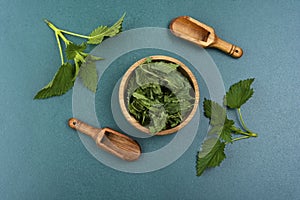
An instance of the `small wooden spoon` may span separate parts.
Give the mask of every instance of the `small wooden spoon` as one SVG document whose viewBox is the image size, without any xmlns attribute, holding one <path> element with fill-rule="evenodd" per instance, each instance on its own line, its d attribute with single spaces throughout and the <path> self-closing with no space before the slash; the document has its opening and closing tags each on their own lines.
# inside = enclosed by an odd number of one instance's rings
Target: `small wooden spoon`
<svg viewBox="0 0 300 200">
<path fill-rule="evenodd" d="M 108 152 L 124 160 L 129 161 L 133 161 L 138 159 L 141 154 L 141 149 L 138 143 L 132 139 L 116 131 L 109 128 L 96 128 L 89 125 L 75 118 L 71 118 L 70 120 L 69 118 L 69 125 L 70 127 L 79 131 L 93 138 L 98 146 Z"/>
<path fill-rule="evenodd" d="M 208 47 L 213 47 L 219 49 L 235 58 L 238 58 L 242 56 L 243 52 L 241 48 L 239 47 L 229 43 L 217 37 L 217 36 L 214 31 L 214 29 L 188 16 L 181 16 L 176 18 L 171 22 L 169 27 L 172 33 L 177 36 L 184 39 L 192 42 L 205 48 Z"/>
</svg>

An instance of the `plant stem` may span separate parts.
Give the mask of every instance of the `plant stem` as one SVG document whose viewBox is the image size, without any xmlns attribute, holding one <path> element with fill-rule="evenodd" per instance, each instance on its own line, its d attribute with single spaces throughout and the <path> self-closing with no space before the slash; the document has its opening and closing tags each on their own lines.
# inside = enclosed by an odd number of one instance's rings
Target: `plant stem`
<svg viewBox="0 0 300 200">
<path fill-rule="evenodd" d="M 60 32 L 59 31 L 58 35 L 65 43 L 66 46 L 72 42 L 70 41 L 67 39 L 66 40 L 65 36 Z"/>
<path fill-rule="evenodd" d="M 90 39 L 92 37 L 88 36 L 79 34 L 71 32 L 64 30 L 60 30 L 61 32 L 66 34 L 78 37 L 86 39 Z"/>
<path fill-rule="evenodd" d="M 237 109 L 239 117 L 239 118 L 244 129 L 249 132 L 252 132 L 250 131 L 249 130 L 246 126 L 242 116 L 241 109 L 239 108 Z"/>
<path fill-rule="evenodd" d="M 241 136 L 243 137 L 235 138 L 231 141 L 234 142 L 239 140 L 246 139 L 252 136 Z"/>
<path fill-rule="evenodd" d="M 233 133 L 238 134 L 245 135 L 251 137 L 257 137 L 257 134 L 252 132 L 245 132 L 242 130 L 234 126 L 232 126 L 231 129 L 233 132 Z"/>
<path fill-rule="evenodd" d="M 59 37 L 60 38 L 64 41 L 64 42 L 66 46 L 72 42 L 68 40 L 62 33 L 63 31 L 60 29 L 56 27 L 56 26 L 46 19 L 44 20 L 47 25 L 54 31 L 58 46 L 61 59 L 61 63 L 64 64 L 64 60 L 62 48 L 60 41 Z"/>
<path fill-rule="evenodd" d="M 61 45 L 58 34 L 55 34 L 55 35 L 57 42 L 59 50 L 61 61 L 62 66 L 64 63 L 64 59 Z"/>
<path fill-rule="evenodd" d="M 53 25 L 55 24 L 53 24 L 49 21 L 46 19 L 44 19 L 44 21 L 53 31 L 57 31 L 59 29 Z"/>
<path fill-rule="evenodd" d="M 250 134 L 252 135 L 250 136 L 257 137 L 257 134 L 252 132 L 251 130 L 246 127 L 248 126 L 246 126 L 242 116 L 241 109 L 239 108 L 237 109 L 240 121 L 243 128 Z"/>
<path fill-rule="evenodd" d="M 56 26 L 46 19 L 44 20 L 45 22 L 55 33 L 56 34 L 64 41 L 67 46 L 70 42 L 69 40 L 65 38 L 66 37 L 62 34 L 62 30 L 56 27 Z"/>
<path fill-rule="evenodd" d="M 74 82 L 77 77 L 79 72 L 79 65 L 77 60 L 75 59 L 74 58 L 75 68 L 75 74 L 73 80 Z"/>
</svg>

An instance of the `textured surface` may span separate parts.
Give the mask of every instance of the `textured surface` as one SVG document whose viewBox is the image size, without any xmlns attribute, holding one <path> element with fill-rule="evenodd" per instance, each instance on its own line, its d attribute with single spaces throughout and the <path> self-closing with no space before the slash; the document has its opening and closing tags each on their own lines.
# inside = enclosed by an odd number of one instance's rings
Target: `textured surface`
<svg viewBox="0 0 300 200">
<path fill-rule="evenodd" d="M 2 95 L 0 99 L 1 114 L 0 147 L 0 195 L 2 200 L 25 199 L 205 199 L 211 200 L 218 199 L 298 199 L 300 195 L 299 184 L 300 174 L 299 170 L 300 162 L 299 146 L 300 140 L 299 106 L 300 62 L 300 2 L 295 0 L 261 1 L 244 1 L 240 0 L 228 1 L 217 0 L 213 1 L 171 1 L 102 1 L 96 0 L 86 1 L 30 0 L 26 1 L 16 0 L 5 1 L 0 0 L 0 69 L 0 90 Z M 243 57 L 237 60 L 215 50 L 207 50 L 220 70 L 226 88 L 241 79 L 256 77 L 254 84 L 255 92 L 253 97 L 243 108 L 246 124 L 260 134 L 258 138 L 239 142 L 226 148 L 227 158 L 218 168 L 206 171 L 200 178 L 195 176 L 195 157 L 202 139 L 198 136 L 182 157 L 171 165 L 158 171 L 144 174 L 132 174 L 120 172 L 103 165 L 93 158 L 85 149 L 76 133 L 67 127 L 67 121 L 72 115 L 72 92 L 68 93 L 62 97 L 41 101 L 32 100 L 35 93 L 48 82 L 60 63 L 59 56 L 53 34 L 42 21 L 46 17 L 58 26 L 86 34 L 100 24 L 111 24 L 119 18 L 123 12 L 127 13 L 124 23 L 124 30 L 141 27 L 167 27 L 171 19 L 181 15 L 189 15 L 213 27 L 219 36 L 240 46 L 244 51 Z M 114 124 L 109 118 L 103 124 Z M 200 127 L 207 126 L 207 121 L 202 121 Z"/>
</svg>

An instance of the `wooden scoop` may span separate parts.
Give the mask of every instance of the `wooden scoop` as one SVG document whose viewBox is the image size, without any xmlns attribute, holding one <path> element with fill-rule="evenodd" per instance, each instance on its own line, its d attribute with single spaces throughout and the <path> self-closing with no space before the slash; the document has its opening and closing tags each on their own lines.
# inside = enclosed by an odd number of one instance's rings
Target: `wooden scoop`
<svg viewBox="0 0 300 200">
<path fill-rule="evenodd" d="M 242 56 L 243 52 L 241 48 L 232 44 L 229 43 L 217 37 L 217 36 L 214 31 L 214 29 L 188 16 L 181 16 L 177 18 L 176 18 L 171 22 L 169 27 L 172 33 L 177 36 L 184 39 L 192 42 L 205 48 L 208 47 L 213 47 L 219 49 L 235 58 L 238 58 Z"/>
<path fill-rule="evenodd" d="M 116 131 L 109 128 L 96 128 L 89 125 L 75 118 L 71 118 L 70 120 L 69 118 L 69 125 L 70 127 L 79 131 L 93 138 L 98 146 L 108 152 L 124 160 L 129 161 L 133 161 L 138 159 L 141 154 L 141 149 L 138 143 L 132 139 Z"/>
</svg>

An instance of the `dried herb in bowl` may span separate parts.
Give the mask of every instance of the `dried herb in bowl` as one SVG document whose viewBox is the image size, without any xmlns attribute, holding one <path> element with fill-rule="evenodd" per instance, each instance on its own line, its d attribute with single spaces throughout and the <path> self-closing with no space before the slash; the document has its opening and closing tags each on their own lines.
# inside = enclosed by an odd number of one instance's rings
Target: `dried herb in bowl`
<svg viewBox="0 0 300 200">
<path fill-rule="evenodd" d="M 146 62 L 138 66 L 128 81 L 127 90 L 127 104 L 129 113 L 143 126 L 149 129 L 150 133 L 154 134 L 160 131 L 175 127 L 181 123 L 190 112 L 192 110 L 194 103 L 194 91 L 190 82 L 178 69 L 179 65 L 171 62 L 161 61 L 152 61 L 149 57 Z"/>
</svg>

